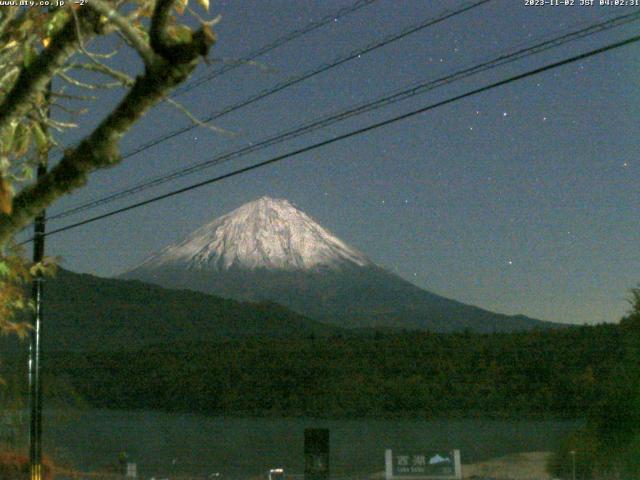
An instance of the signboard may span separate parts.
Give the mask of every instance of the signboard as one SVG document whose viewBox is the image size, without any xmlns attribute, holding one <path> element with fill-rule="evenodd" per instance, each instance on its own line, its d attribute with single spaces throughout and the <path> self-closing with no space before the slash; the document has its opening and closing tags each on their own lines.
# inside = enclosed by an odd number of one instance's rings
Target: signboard
<svg viewBox="0 0 640 480">
<path fill-rule="evenodd" d="M 385 464 L 386 480 L 433 479 L 461 479 L 461 463 L 459 450 L 448 451 L 414 452 L 399 452 L 388 449 L 385 454 Z"/>
<path fill-rule="evenodd" d="M 135 463 L 127 463 L 126 470 L 126 475 L 124 475 L 128 478 L 137 478 L 137 464 Z"/>
</svg>

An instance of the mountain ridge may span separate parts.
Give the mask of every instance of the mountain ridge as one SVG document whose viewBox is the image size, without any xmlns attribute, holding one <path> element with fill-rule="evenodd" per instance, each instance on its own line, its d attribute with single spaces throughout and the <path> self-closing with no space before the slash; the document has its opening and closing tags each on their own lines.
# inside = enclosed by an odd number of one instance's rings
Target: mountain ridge
<svg viewBox="0 0 640 480">
<path fill-rule="evenodd" d="M 176 244 L 168 246 L 118 278 L 136 279 L 170 288 L 195 290 L 237 300 L 274 301 L 308 318 L 345 328 L 388 328 L 428 330 L 442 332 L 469 330 L 486 333 L 561 326 L 554 323 L 533 319 L 522 315 L 508 316 L 440 296 L 419 287 L 371 262 L 365 254 L 345 243 L 286 200 L 262 197 L 206 224 Z"/>
<path fill-rule="evenodd" d="M 166 344 L 183 341 L 220 341 L 247 337 L 268 338 L 289 338 L 338 335 L 342 333 L 342 329 L 309 319 L 273 302 L 250 303 L 221 298 L 195 291 L 169 289 L 135 280 L 108 279 L 86 274 L 80 274 L 59 268 L 57 275 L 46 281 L 43 344 L 43 351 L 108 351 L 133 350 L 154 344 Z M 17 351 L 28 348 L 28 342 L 20 342 L 14 337 L 0 338 L 0 350 Z"/>
</svg>

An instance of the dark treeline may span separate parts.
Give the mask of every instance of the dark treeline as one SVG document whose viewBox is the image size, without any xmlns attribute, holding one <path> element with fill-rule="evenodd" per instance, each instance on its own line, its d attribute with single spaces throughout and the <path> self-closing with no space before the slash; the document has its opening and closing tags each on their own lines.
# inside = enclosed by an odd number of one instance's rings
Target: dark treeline
<svg viewBox="0 0 640 480">
<path fill-rule="evenodd" d="M 218 343 L 178 344 L 148 347 L 136 352 L 82 354 L 60 353 L 48 355 L 48 372 L 66 378 L 85 400 L 94 407 L 148 409 L 230 415 L 381 416 L 492 416 L 507 417 L 540 416 L 583 418 L 606 399 L 617 367 L 624 359 L 623 334 L 617 324 L 503 334 L 372 333 L 361 337 L 333 337 L 293 339 L 244 339 Z"/>
<path fill-rule="evenodd" d="M 44 368 L 48 405 L 85 405 L 97 408 L 144 409 L 224 415 L 347 417 L 379 416 L 539 418 L 585 418 L 585 427 L 568 438 L 550 460 L 549 469 L 558 478 L 572 478 L 573 459 L 579 479 L 621 478 L 640 469 L 640 290 L 635 290 L 635 310 L 619 324 L 579 327 L 511 333 L 482 334 L 472 333 L 439 334 L 420 332 L 369 332 L 358 335 L 311 336 L 286 339 L 247 338 L 215 342 L 166 344 L 119 352 L 48 352 Z M 26 394 L 25 359 L 14 358 L 3 363 L 1 374 L 9 386 L 0 401 L 6 408 L 14 397 Z"/>
<path fill-rule="evenodd" d="M 603 381 L 600 393 L 587 410 L 585 427 L 569 436 L 554 454 L 549 463 L 549 470 L 554 476 L 565 479 L 574 478 L 582 480 L 619 479 L 637 479 L 640 472 L 640 288 L 634 288 L 632 292 L 632 309 L 626 317 L 622 319 L 618 327 L 619 344 L 618 351 L 623 354 Z"/>
</svg>

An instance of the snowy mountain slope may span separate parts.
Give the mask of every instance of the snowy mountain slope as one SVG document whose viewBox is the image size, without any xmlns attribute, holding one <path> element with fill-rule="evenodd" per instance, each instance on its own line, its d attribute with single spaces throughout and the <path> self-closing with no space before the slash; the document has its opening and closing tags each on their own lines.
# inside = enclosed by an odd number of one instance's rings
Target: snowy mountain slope
<svg viewBox="0 0 640 480">
<path fill-rule="evenodd" d="M 165 248 L 122 276 L 127 279 L 136 279 L 170 288 L 195 290 L 237 300 L 266 301 L 276 302 L 310 318 L 342 327 L 375 327 L 445 331 L 469 330 L 482 332 L 507 331 L 551 327 L 558 325 L 521 316 L 507 316 L 445 298 L 424 290 L 374 264 L 362 253 L 343 242 L 286 200 L 277 200 L 264 197 L 256 201 L 246 204 L 198 229 L 178 243 Z"/>
<path fill-rule="evenodd" d="M 321 267 L 338 268 L 346 262 L 360 267 L 372 264 L 362 253 L 348 246 L 286 200 L 264 197 L 246 204 L 198 229 L 178 244 L 169 246 L 146 260 L 137 268 L 146 270 L 166 267 L 205 271 L 223 271 L 234 267 L 245 269 L 309 270 Z"/>
</svg>

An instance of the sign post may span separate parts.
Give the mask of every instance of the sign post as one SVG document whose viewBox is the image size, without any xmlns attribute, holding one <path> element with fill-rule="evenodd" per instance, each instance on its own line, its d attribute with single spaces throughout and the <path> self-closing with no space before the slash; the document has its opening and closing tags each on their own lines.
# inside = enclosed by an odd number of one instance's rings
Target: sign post
<svg viewBox="0 0 640 480">
<path fill-rule="evenodd" d="M 329 430 L 320 428 L 308 428 L 304 432 L 305 473 L 304 471 L 305 480 L 329 480 Z"/>
</svg>

